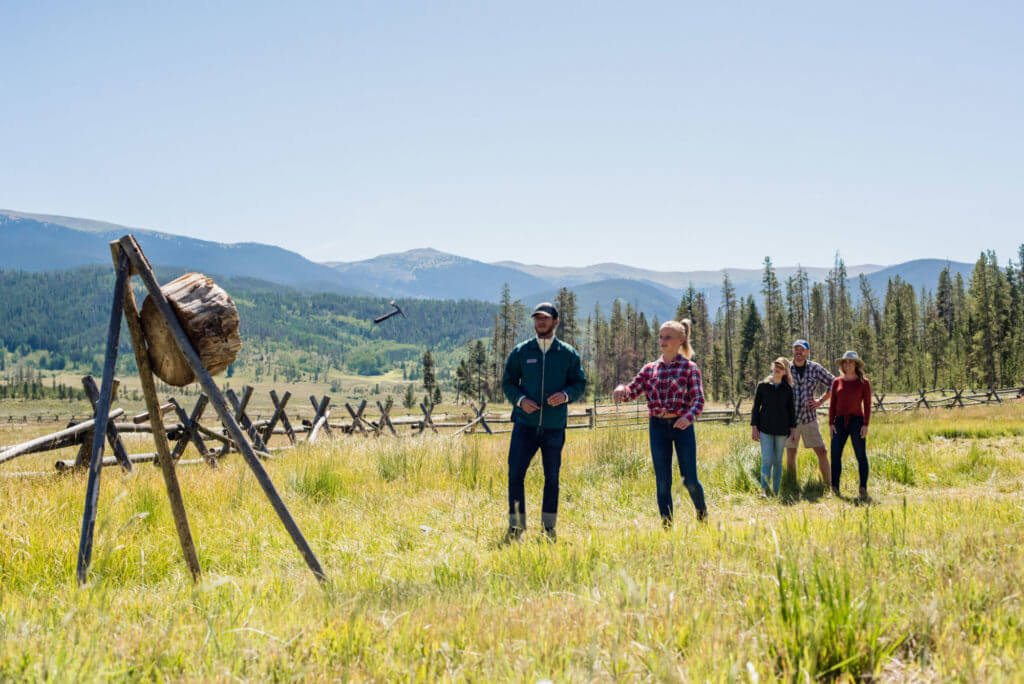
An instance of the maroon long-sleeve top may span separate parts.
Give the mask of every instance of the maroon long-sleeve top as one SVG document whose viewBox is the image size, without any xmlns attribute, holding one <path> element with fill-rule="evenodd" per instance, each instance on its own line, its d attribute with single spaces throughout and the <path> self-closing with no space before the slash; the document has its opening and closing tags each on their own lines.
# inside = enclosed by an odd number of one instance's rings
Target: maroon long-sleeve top
<svg viewBox="0 0 1024 684">
<path fill-rule="evenodd" d="M 872 395 L 870 383 L 867 379 L 857 378 L 853 380 L 838 377 L 833 380 L 831 388 L 831 398 L 829 404 L 829 424 L 833 423 L 837 416 L 863 416 L 865 427 L 869 424 L 871 408 L 871 401 Z"/>
</svg>

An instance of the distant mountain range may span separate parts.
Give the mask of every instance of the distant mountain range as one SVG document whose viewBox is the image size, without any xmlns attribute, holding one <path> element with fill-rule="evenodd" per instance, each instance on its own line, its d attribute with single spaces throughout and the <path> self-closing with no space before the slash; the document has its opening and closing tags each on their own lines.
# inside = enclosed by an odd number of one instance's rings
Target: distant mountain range
<svg viewBox="0 0 1024 684">
<path fill-rule="evenodd" d="M 506 282 L 514 296 L 528 303 L 553 298 L 560 287 L 570 287 L 577 295 L 581 312 L 590 312 L 598 302 L 606 313 L 617 298 L 661 320 L 671 317 L 688 283 L 705 293 L 713 311 L 718 306 L 723 274 L 728 273 L 740 297 L 760 292 L 762 269 L 726 269 L 710 271 L 653 271 L 612 262 L 583 267 L 561 267 L 524 264 L 512 261 L 487 263 L 426 248 L 381 255 L 364 261 L 316 263 L 284 248 L 256 243 L 225 244 L 85 219 L 0 210 L 0 269 L 32 271 L 58 270 L 97 264 L 110 264 L 107 243 L 129 232 L 135 233 L 153 265 L 172 267 L 236 277 L 254 278 L 308 291 L 356 295 L 497 301 Z M 865 273 L 877 295 L 884 295 L 887 281 L 897 275 L 918 288 L 934 289 L 940 272 L 946 265 L 968 278 L 974 265 L 934 259 L 923 259 L 890 266 L 854 265 L 847 267 L 856 296 L 856 276 Z M 804 267 L 812 281 L 825 279 L 828 267 Z M 776 272 L 781 282 L 798 270 L 795 266 L 776 266 Z"/>
</svg>

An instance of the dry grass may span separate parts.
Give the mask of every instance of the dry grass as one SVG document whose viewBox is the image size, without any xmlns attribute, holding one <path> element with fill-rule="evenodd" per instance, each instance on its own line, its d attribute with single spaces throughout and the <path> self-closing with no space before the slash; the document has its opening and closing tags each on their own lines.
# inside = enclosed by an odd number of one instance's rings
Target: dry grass
<svg viewBox="0 0 1024 684">
<path fill-rule="evenodd" d="M 813 477 L 813 455 L 802 451 L 800 479 L 777 501 L 757 497 L 758 450 L 743 426 L 699 426 L 699 470 L 712 509 L 710 525 L 693 522 L 685 495 L 677 485 L 678 523 L 670 533 L 659 529 L 645 433 L 638 431 L 576 431 L 569 436 L 564 458 L 558 544 L 542 543 L 539 534 L 540 464 L 528 477 L 529 531 L 526 542 L 503 547 L 507 438 L 354 440 L 297 449 L 267 467 L 332 580 L 323 591 L 312 578 L 239 456 L 228 457 L 219 471 L 182 467 L 180 474 L 205 576 L 194 588 L 183 566 L 157 468 L 141 464 L 133 476 L 105 469 L 92 583 L 78 590 L 73 579 L 85 477 L 0 478 L 0 679 L 303 678 L 326 676 L 344 679 L 629 679 L 732 680 L 876 675 L 899 679 L 1014 679 L 1024 668 L 1024 458 L 1024 419 L 1018 405 L 878 418 L 869 440 L 874 500 L 869 506 L 823 496 Z M 5 464 L 4 473 L 52 466 L 53 455 Z M 843 488 L 852 493 L 855 462 L 851 456 Z"/>
</svg>

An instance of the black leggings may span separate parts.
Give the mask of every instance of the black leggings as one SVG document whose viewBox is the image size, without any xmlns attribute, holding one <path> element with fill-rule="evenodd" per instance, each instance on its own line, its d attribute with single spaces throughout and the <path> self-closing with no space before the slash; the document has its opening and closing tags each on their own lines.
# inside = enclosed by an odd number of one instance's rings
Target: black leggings
<svg viewBox="0 0 1024 684">
<path fill-rule="evenodd" d="M 869 466 L 866 454 L 866 439 L 860 436 L 860 431 L 864 424 L 863 416 L 851 415 L 853 416 L 837 416 L 834 422 L 835 432 L 831 439 L 831 486 L 838 489 L 842 470 L 842 454 L 848 437 L 852 445 L 857 461 L 860 487 L 866 487 L 869 473 Z"/>
</svg>

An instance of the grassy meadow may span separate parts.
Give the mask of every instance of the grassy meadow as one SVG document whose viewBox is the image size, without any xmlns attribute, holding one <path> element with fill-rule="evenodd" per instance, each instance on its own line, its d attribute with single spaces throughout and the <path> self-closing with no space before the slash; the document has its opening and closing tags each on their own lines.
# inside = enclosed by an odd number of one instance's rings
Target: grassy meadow
<svg viewBox="0 0 1024 684">
<path fill-rule="evenodd" d="M 698 524 L 676 473 L 676 525 L 670 532 L 659 525 L 645 431 L 571 430 L 564 453 L 558 543 L 551 545 L 539 535 L 541 470 L 536 461 L 527 480 L 529 530 L 523 542 L 504 546 L 507 436 L 346 439 L 285 452 L 266 466 L 331 579 L 324 588 L 313 579 L 239 455 L 228 456 L 215 472 L 201 465 L 178 470 L 205 577 L 193 586 L 181 558 L 158 468 L 143 464 L 131 476 L 111 467 L 104 472 L 91 584 L 79 589 L 73 579 L 86 476 L 0 477 L 0 679 L 317 679 L 594 680 L 633 679 L 738 681 L 876 677 L 900 680 L 1018 680 L 1024 669 L 1024 408 L 1018 404 L 877 416 L 869 435 L 871 503 L 856 503 L 856 464 L 851 452 L 844 460 L 843 499 L 823 493 L 812 452 L 801 451 L 799 476 L 778 499 L 764 500 L 758 489 L 759 450 L 745 425 L 698 425 L 698 470 L 707 493 L 711 520 Z M 52 468 L 53 454 L 5 463 L 1 474 Z M 140 440 L 129 451 L 148 450 Z"/>
</svg>

